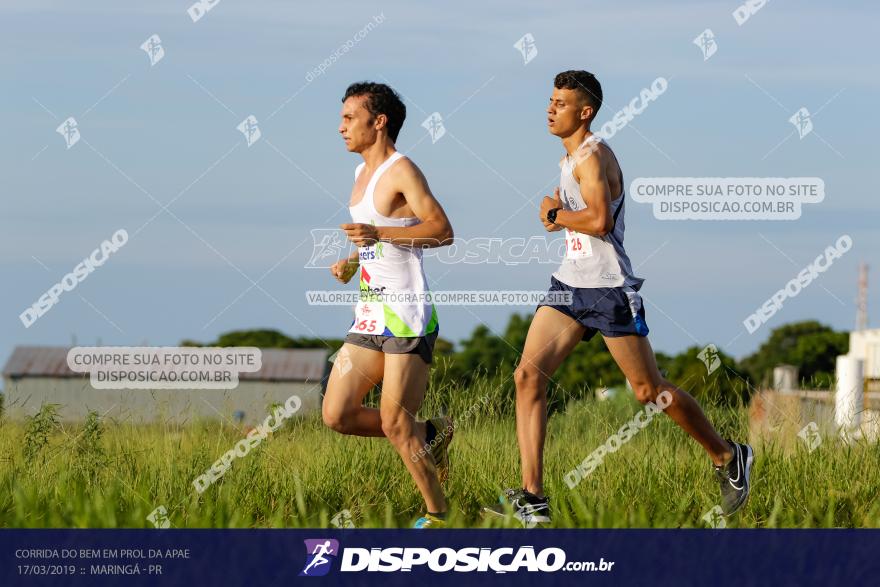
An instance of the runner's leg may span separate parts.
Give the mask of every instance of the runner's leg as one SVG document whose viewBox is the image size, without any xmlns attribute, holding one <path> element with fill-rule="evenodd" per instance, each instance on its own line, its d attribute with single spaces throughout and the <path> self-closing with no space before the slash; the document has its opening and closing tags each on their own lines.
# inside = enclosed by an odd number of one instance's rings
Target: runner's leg
<svg viewBox="0 0 880 587">
<path fill-rule="evenodd" d="M 516 420 L 518 441 L 521 459 L 523 488 L 539 497 L 543 497 L 543 449 L 546 435 L 547 417 L 547 385 L 550 377 L 582 338 L 586 328 L 572 318 L 550 307 L 543 306 L 538 308 L 529 329 L 520 362 L 514 374 L 517 392 L 516 399 Z"/>
<path fill-rule="evenodd" d="M 425 501 L 428 512 L 437 513 L 445 512 L 447 508 L 444 496 L 437 476 L 432 458 L 424 458 L 431 453 L 426 446 L 424 431 L 424 423 L 417 422 L 415 417 L 424 399 L 428 380 L 429 366 L 418 354 L 386 354 L 384 377 L 380 407 L 381 415 L 381 429 L 399 454 L 414 480 Z"/>
<path fill-rule="evenodd" d="M 367 393 L 382 380 L 386 356 L 381 352 L 346 343 L 339 352 L 331 372 L 323 400 L 322 414 L 325 424 L 334 430 L 343 434 L 378 437 L 383 436 L 379 409 L 365 407 L 361 404 Z"/>
<path fill-rule="evenodd" d="M 647 337 L 633 335 L 617 337 L 603 337 L 611 354 L 634 390 L 636 398 L 643 403 L 655 401 L 658 394 L 668 390 L 672 395 L 672 402 L 664 411 L 671 418 L 706 450 L 715 465 L 723 464 L 730 460 L 732 453 L 730 445 L 720 436 L 711 424 L 694 398 L 662 377 L 657 367 L 654 354 Z"/>
</svg>

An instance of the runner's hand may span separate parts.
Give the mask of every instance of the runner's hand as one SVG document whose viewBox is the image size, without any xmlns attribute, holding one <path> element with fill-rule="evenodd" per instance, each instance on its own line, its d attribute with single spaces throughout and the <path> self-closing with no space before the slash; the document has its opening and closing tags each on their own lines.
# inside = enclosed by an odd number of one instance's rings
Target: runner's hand
<svg viewBox="0 0 880 587">
<path fill-rule="evenodd" d="M 331 266 L 330 270 L 334 277 L 339 281 L 344 284 L 348 283 L 355 274 L 359 265 L 358 262 L 350 259 L 341 259 Z"/>
<path fill-rule="evenodd" d="M 345 231 L 348 238 L 357 246 L 369 246 L 375 244 L 379 239 L 378 231 L 376 227 L 369 224 L 355 223 L 343 224 L 339 227 Z"/>
<path fill-rule="evenodd" d="M 554 191 L 554 197 L 545 196 L 542 201 L 539 214 L 539 218 L 547 231 L 552 232 L 562 230 L 563 227 L 549 222 L 547 219 L 547 213 L 554 208 L 563 208 L 560 196 L 560 191 L 558 187 Z"/>
<path fill-rule="evenodd" d="M 542 218 L 542 223 L 544 227 L 547 232 L 554 232 L 559 231 L 563 229 L 563 227 L 549 222 Z"/>
</svg>

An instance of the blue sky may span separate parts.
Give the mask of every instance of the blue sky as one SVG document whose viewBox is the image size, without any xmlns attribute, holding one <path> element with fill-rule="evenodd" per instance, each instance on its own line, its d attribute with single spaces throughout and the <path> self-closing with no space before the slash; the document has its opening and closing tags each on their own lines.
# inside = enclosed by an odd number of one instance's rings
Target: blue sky
<svg viewBox="0 0 880 587">
<path fill-rule="evenodd" d="M 207 341 L 228 330 L 264 327 L 295 335 L 342 337 L 350 322 L 350 309 L 308 307 L 303 291 L 335 288 L 326 271 L 304 268 L 311 254 L 310 229 L 333 227 L 349 219 L 345 207 L 358 157 L 347 153 L 336 131 L 341 95 L 349 82 L 366 79 L 388 82 L 405 96 L 409 114 L 397 145 L 423 169 L 460 238 L 538 236 L 537 203 L 556 186 L 561 144 L 546 131 L 544 110 L 556 72 L 577 67 L 593 71 L 604 85 L 605 104 L 597 119 L 602 123 L 660 75 L 670 81 L 666 92 L 612 139 L 628 184 L 637 177 L 822 177 L 827 190 L 824 203 L 806 206 L 798 221 L 660 221 L 647 205 L 628 200 L 626 246 L 642 277 L 653 346 L 668 353 L 711 342 L 738 358 L 756 349 L 774 325 L 813 318 L 845 330 L 854 326 L 857 266 L 880 251 L 873 180 L 877 151 L 876 6 L 867 3 L 769 2 L 740 27 L 731 15 L 737 2 L 523 2 L 445 3 L 442 8 L 403 2 L 339 2 L 326 6 L 293 7 L 292 3 L 221 1 L 195 23 L 186 13 L 189 1 L 127 5 L 115 2 L 5 2 L 0 9 L 0 101 L 7 139 L 0 144 L 2 302 L 0 361 L 18 344 L 83 344 L 172 345 L 185 338 Z M 429 259 L 425 266 L 434 289 L 546 289 L 554 265 L 442 265 Z M 17 315 L 120 227 L 133 234 L 128 244 L 26 330 Z M 854 248 L 752 335 L 741 322 L 843 233 L 852 236 Z M 531 312 L 532 307 L 441 308 L 441 336 L 460 341 L 481 321 L 498 332 L 512 311 Z M 380 14 L 385 18 L 310 84 L 305 75 Z M 815 132 L 799 140 L 787 119 L 801 106 L 813 111 Z M 77 119 L 83 141 L 68 149 L 55 129 L 68 115 Z M 433 144 L 420 124 L 434 110 L 443 116 L 447 135 Z M 719 50 L 706 62 L 692 40 L 706 28 L 713 29 Z M 263 138 L 249 147 L 236 127 L 249 114 L 258 119 Z M 152 68 L 140 45 L 154 33 L 160 36 L 166 56 Z M 526 33 L 532 33 L 539 53 L 527 64 L 512 45 Z M 877 308 L 876 268 L 868 308 Z M 177 197 L 166 213 L 159 207 Z"/>
</svg>

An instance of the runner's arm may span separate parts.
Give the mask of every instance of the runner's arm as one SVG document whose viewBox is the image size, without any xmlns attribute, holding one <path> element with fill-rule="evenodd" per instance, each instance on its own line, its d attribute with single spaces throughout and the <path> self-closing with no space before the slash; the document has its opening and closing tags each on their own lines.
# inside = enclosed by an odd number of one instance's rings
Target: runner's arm
<svg viewBox="0 0 880 587">
<path fill-rule="evenodd" d="M 399 163 L 393 177 L 396 189 L 403 194 L 414 214 L 422 222 L 410 227 L 377 227 L 379 240 L 403 246 L 428 248 L 451 245 L 454 238 L 452 226 L 442 207 L 432 194 L 425 177 L 416 165 L 407 160 Z"/>
<path fill-rule="evenodd" d="M 556 224 L 575 231 L 599 238 L 603 237 L 613 229 L 614 223 L 611 211 L 611 196 L 603 159 L 597 150 L 592 156 L 584 158 L 577 166 L 574 171 L 574 175 L 578 179 L 581 195 L 587 206 L 584 210 L 574 211 L 560 210 L 556 217 Z"/>
</svg>

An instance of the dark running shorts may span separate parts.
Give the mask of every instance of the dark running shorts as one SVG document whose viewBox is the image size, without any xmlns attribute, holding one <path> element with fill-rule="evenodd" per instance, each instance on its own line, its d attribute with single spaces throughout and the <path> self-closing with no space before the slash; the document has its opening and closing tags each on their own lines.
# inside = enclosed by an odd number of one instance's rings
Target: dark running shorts
<svg viewBox="0 0 880 587">
<path fill-rule="evenodd" d="M 616 337 L 632 335 L 647 336 L 649 332 L 645 319 L 645 314 L 641 296 L 631 288 L 625 287 L 601 288 L 581 288 L 571 287 L 552 276 L 549 292 L 559 296 L 567 292 L 571 293 L 572 303 L 568 305 L 558 305 L 554 303 L 540 303 L 537 307 L 548 306 L 572 318 L 586 328 L 582 340 L 588 341 L 598 332 L 607 337 Z"/>
<path fill-rule="evenodd" d="M 357 333 L 348 333 L 343 341 L 347 343 L 388 354 L 418 354 L 427 364 L 431 364 L 433 351 L 439 330 L 436 330 L 421 337 L 399 337 L 379 335 L 369 335 Z"/>
</svg>

